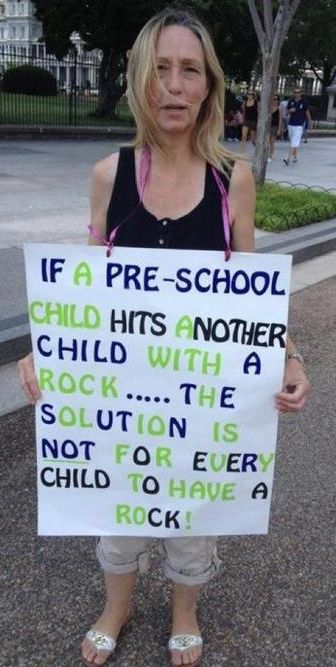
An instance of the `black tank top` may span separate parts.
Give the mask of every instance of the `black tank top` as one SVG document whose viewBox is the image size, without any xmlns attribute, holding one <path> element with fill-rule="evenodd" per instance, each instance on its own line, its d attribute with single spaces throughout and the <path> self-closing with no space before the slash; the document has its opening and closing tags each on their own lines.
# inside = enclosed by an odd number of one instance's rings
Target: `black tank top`
<svg viewBox="0 0 336 667">
<path fill-rule="evenodd" d="M 209 164 L 206 165 L 204 196 L 198 205 L 189 213 L 177 219 L 172 219 L 165 217 L 159 220 L 140 203 L 136 182 L 135 161 L 134 148 L 120 148 L 116 179 L 107 213 L 107 221 L 106 234 L 108 239 L 111 232 L 117 225 L 121 224 L 116 236 L 115 245 L 135 247 L 210 250 L 226 250 L 226 245 L 224 237 L 221 207 L 221 197 Z M 227 192 L 229 188 L 229 181 L 224 175 L 220 174 Z"/>
<path fill-rule="evenodd" d="M 258 105 L 256 99 L 253 104 L 248 106 L 246 103 L 245 108 L 245 120 L 250 121 L 257 121 L 258 119 Z"/>
</svg>

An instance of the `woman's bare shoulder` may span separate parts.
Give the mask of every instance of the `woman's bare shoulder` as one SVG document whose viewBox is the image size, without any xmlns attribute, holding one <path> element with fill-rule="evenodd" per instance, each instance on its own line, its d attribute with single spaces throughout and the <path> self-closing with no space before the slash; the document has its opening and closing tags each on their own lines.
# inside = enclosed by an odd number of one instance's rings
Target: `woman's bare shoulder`
<svg viewBox="0 0 336 667">
<path fill-rule="evenodd" d="M 92 175 L 93 181 L 99 182 L 101 186 L 109 187 L 113 186 L 116 176 L 119 158 L 119 152 L 116 152 L 102 159 L 95 164 L 93 168 Z"/>
<path fill-rule="evenodd" d="M 254 180 L 251 163 L 245 159 L 236 159 L 233 167 L 231 176 L 230 187 L 239 188 L 244 188 L 248 186 L 254 185 Z"/>
</svg>

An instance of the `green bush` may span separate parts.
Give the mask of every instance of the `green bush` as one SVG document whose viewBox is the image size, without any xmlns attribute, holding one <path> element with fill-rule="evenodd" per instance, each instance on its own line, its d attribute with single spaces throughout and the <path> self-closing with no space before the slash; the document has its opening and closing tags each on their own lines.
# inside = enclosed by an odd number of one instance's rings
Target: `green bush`
<svg viewBox="0 0 336 667">
<path fill-rule="evenodd" d="M 3 92 L 24 94 L 28 95 L 49 96 L 57 96 L 57 82 L 54 76 L 47 70 L 38 67 L 27 65 L 9 68 L 4 75 L 2 88 Z"/>
<path fill-rule="evenodd" d="M 115 108 L 115 115 L 118 120 L 124 121 L 133 122 L 133 117 L 129 108 L 127 100 L 127 97 L 124 93 L 118 101 Z"/>
<path fill-rule="evenodd" d="M 336 216 L 336 195 L 332 193 L 326 192 L 315 191 L 311 189 L 291 188 L 281 186 L 277 184 L 266 183 L 257 190 L 256 212 L 255 221 L 257 228 L 272 232 L 279 232 L 313 223 L 331 218 Z"/>
</svg>

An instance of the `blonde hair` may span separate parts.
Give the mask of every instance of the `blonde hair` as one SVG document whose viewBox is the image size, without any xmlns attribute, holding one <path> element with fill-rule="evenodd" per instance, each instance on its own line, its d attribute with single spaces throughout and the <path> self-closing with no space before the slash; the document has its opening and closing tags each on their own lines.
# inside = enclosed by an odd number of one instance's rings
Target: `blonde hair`
<svg viewBox="0 0 336 667">
<path fill-rule="evenodd" d="M 198 38 L 202 45 L 205 62 L 206 74 L 209 90 L 207 97 L 203 103 L 194 128 L 192 132 L 192 146 L 195 153 L 221 171 L 230 174 L 235 160 L 241 157 L 225 149 L 220 142 L 223 135 L 224 125 L 224 109 L 225 89 L 224 74 L 217 58 L 211 38 L 209 34 L 198 18 L 188 11 L 171 9 L 167 8 L 150 19 L 141 30 L 134 44 L 129 57 L 127 75 L 127 94 L 129 106 L 135 120 L 137 130 L 134 145 L 137 149 L 147 145 L 162 148 L 158 136 L 158 129 L 149 104 L 150 86 L 152 79 L 157 76 L 156 59 L 156 48 L 158 39 L 161 32 L 166 26 L 177 25 L 185 27 L 192 31 Z"/>
</svg>

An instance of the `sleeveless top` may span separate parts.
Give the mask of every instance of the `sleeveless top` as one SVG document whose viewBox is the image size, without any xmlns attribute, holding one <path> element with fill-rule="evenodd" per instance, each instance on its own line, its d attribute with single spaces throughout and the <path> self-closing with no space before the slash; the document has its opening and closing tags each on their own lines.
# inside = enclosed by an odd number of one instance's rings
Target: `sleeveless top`
<svg viewBox="0 0 336 667">
<path fill-rule="evenodd" d="M 133 148 L 120 148 L 119 158 L 115 182 L 107 213 L 107 220 L 106 233 L 107 239 L 115 227 L 121 225 L 116 234 L 115 245 L 135 247 L 210 250 L 226 250 L 223 228 L 221 205 L 221 197 L 209 164 L 206 165 L 205 185 L 203 198 L 193 210 L 177 219 L 166 217 L 158 219 L 146 209 L 142 202 L 139 203 L 139 197 L 136 180 L 135 159 L 135 153 Z M 228 193 L 229 179 L 223 174 L 219 175 Z"/>
<path fill-rule="evenodd" d="M 257 121 L 258 117 L 258 104 L 256 100 L 255 100 L 253 104 L 248 106 L 246 103 L 244 109 L 245 120 L 250 121 Z"/>
<path fill-rule="evenodd" d="M 279 124 L 279 108 L 272 112 L 271 127 L 277 127 Z"/>
</svg>

